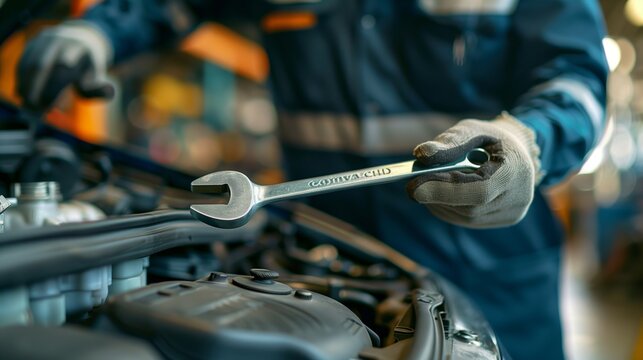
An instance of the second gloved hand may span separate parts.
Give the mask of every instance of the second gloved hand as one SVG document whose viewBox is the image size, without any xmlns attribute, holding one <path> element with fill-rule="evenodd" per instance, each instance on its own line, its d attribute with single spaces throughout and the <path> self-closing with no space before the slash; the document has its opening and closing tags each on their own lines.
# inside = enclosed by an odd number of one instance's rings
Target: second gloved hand
<svg viewBox="0 0 643 360">
<path fill-rule="evenodd" d="M 425 204 L 433 214 L 444 221 L 472 228 L 487 228 L 508 226 L 516 223 L 524 217 L 533 199 L 535 187 L 541 178 L 540 169 L 539 152 L 534 132 L 509 114 L 504 113 L 494 121 L 463 120 L 434 139 L 417 146 L 414 151 L 416 158 L 425 165 L 435 165 L 448 163 L 460 159 L 470 150 L 477 147 L 485 148 L 491 155 L 491 159 L 473 173 L 455 172 L 431 174 L 418 177 L 408 183 L 407 190 L 410 196 L 420 203 Z"/>
<path fill-rule="evenodd" d="M 111 98 L 114 92 L 113 86 L 106 80 L 106 70 L 112 56 L 112 48 L 105 36 L 95 27 L 82 21 L 69 21 L 57 26 L 44 30 L 28 43 L 24 53 L 20 60 L 18 68 L 18 93 L 22 98 L 25 106 L 32 109 L 43 110 L 49 108 L 64 88 L 72 84 L 81 96 Z"/>
</svg>

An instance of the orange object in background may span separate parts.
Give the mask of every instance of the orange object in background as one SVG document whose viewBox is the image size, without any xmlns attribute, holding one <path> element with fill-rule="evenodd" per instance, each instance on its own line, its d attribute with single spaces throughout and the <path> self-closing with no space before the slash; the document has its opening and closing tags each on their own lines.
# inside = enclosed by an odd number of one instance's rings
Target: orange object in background
<svg viewBox="0 0 643 360">
<path fill-rule="evenodd" d="M 71 14 L 69 14 L 73 17 L 78 17 L 82 15 L 87 9 L 96 4 L 102 1 L 100 0 L 72 0 L 71 5 L 70 3 L 71 10 Z"/>
<path fill-rule="evenodd" d="M 549 189 L 546 194 L 551 208 L 554 213 L 561 223 L 567 235 L 570 235 L 573 231 L 573 226 L 571 216 L 572 199 L 571 198 L 571 183 L 567 181 Z"/>
<path fill-rule="evenodd" d="M 181 46 L 181 50 L 199 58 L 215 63 L 226 69 L 257 82 L 263 82 L 267 78 L 269 69 L 267 56 L 264 50 L 257 44 L 244 38 L 226 27 L 215 23 L 206 23 L 200 27 L 184 40 Z"/>
<path fill-rule="evenodd" d="M 78 137 L 84 140 L 92 142 L 104 142 L 108 137 L 108 106 L 106 100 L 86 99 L 74 94 L 72 101 L 69 116 L 71 122 L 70 127 L 72 132 Z M 71 17 L 79 17 L 90 7 L 100 2 L 100 0 L 72 0 L 71 5 Z"/>
<path fill-rule="evenodd" d="M 102 100 L 86 99 L 74 94 L 70 114 L 73 123 L 72 132 L 81 139 L 91 142 L 98 143 L 105 142 L 109 137 L 108 120 L 107 116 L 108 112 L 108 107 L 106 101 Z"/>
<path fill-rule="evenodd" d="M 262 21 L 262 27 L 265 32 L 271 32 L 301 30 L 311 28 L 317 24 L 317 18 L 315 14 L 310 12 L 274 12 L 265 16 Z"/>
<path fill-rule="evenodd" d="M 16 104 L 20 104 L 20 99 L 16 93 L 16 80 L 15 73 L 18 63 L 26 42 L 26 36 L 24 32 L 17 32 L 7 39 L 0 50 L 0 95 L 4 98 Z"/>
</svg>

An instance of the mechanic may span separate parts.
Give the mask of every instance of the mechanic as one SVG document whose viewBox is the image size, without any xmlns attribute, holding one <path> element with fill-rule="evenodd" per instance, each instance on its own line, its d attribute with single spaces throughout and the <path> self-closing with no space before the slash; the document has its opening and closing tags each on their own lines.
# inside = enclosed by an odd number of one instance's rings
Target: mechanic
<svg viewBox="0 0 643 360">
<path fill-rule="evenodd" d="M 278 113 L 287 174 L 292 178 L 311 177 L 405 160 L 412 154 L 427 165 L 455 160 L 473 147 L 483 147 L 492 153 L 492 160 L 474 174 L 454 173 L 419 177 L 407 184 L 406 190 L 415 202 L 409 200 L 401 183 L 311 197 L 310 204 L 357 226 L 456 283 L 479 304 L 510 355 L 517 359 L 560 359 L 564 357 L 559 310 L 559 280 L 563 234 L 541 191 L 559 182 L 579 165 L 603 132 L 607 68 L 601 44 L 605 32 L 599 6 L 595 0 L 270 0 L 259 1 L 135 0 L 108 0 L 90 9 L 81 20 L 71 20 L 42 32 L 30 42 L 19 64 L 19 91 L 28 107 L 48 108 L 63 87 L 72 84 L 84 96 L 106 96 L 112 92 L 105 79 L 106 68 L 142 52 L 174 45 L 205 20 L 249 20 L 261 28 L 262 40 L 270 59 L 271 88 Z"/>
</svg>

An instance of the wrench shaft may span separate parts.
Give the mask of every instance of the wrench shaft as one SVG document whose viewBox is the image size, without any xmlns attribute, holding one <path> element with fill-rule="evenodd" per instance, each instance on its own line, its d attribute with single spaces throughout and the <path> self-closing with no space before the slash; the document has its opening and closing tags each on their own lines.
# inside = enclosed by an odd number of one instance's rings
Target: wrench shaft
<svg viewBox="0 0 643 360">
<path fill-rule="evenodd" d="M 303 197 L 352 188 L 381 184 L 425 174 L 461 170 L 475 170 L 480 166 L 465 158 L 459 162 L 427 168 L 416 161 L 407 161 L 329 175 L 292 181 L 274 185 L 260 186 L 257 190 L 256 199 L 263 204 L 277 201 Z"/>
</svg>

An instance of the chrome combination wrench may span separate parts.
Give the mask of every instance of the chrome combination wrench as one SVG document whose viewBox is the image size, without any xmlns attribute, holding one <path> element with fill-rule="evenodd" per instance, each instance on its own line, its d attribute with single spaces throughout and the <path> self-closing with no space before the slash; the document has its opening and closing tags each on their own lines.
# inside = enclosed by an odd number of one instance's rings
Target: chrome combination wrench
<svg viewBox="0 0 643 360">
<path fill-rule="evenodd" d="M 274 185 L 260 185 L 253 183 L 245 174 L 234 171 L 223 171 L 211 173 L 194 180 L 191 184 L 192 192 L 212 194 L 230 193 L 230 198 L 227 204 L 199 204 L 191 205 L 190 209 L 193 216 L 206 224 L 221 228 L 233 228 L 241 226 L 247 223 L 256 210 L 268 203 L 353 188 L 386 183 L 430 173 L 469 170 L 475 170 L 490 159 L 489 153 L 482 148 L 475 148 L 467 153 L 463 158 L 452 163 L 431 167 L 427 167 L 414 160 L 362 169 L 306 179 L 296 180 Z"/>
</svg>

